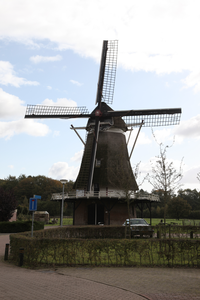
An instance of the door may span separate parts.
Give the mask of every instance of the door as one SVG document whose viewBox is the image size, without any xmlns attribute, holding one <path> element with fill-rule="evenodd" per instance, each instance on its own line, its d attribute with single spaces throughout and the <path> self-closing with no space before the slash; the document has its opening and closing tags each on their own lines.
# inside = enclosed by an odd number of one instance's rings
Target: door
<svg viewBox="0 0 200 300">
<path fill-rule="evenodd" d="M 96 222 L 96 226 L 99 222 L 103 224 L 104 224 L 104 205 L 95 203 L 93 204 L 88 205 L 88 225 L 95 225 Z"/>
</svg>

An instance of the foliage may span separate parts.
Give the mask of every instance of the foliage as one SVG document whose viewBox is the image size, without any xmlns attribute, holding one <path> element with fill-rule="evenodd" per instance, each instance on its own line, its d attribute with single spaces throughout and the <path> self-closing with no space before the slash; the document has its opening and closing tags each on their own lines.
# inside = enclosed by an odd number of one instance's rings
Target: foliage
<svg viewBox="0 0 200 300">
<path fill-rule="evenodd" d="M 168 203 L 168 210 L 169 217 L 175 218 L 179 220 L 181 218 L 187 218 L 190 213 L 191 209 L 191 207 L 187 202 L 187 201 L 178 196 L 179 197 L 173 197 Z"/>
<path fill-rule="evenodd" d="M 200 220 L 200 210 L 195 210 L 197 211 L 191 211 L 189 217 L 191 219 L 196 219 Z"/>
<path fill-rule="evenodd" d="M 42 201 L 46 201 L 51 199 L 52 192 L 53 193 L 58 193 L 62 192 L 63 185 L 62 184 L 59 180 L 55 180 L 44 176 L 38 175 L 40 176 L 30 176 L 26 177 L 25 175 L 21 175 L 17 178 L 13 176 L 10 176 L 1 182 L 1 186 L 6 190 L 14 189 L 13 190 L 18 202 L 18 204 L 22 205 L 22 202 L 24 206 L 24 198 L 26 197 L 27 200 L 35 195 L 40 195 L 42 199 Z M 73 188 L 73 181 L 69 180 L 65 185 L 65 192 L 70 192 Z"/>
<path fill-rule="evenodd" d="M 158 205 L 155 207 L 152 206 L 151 211 L 151 217 L 154 218 L 159 218 L 159 219 L 163 218 L 164 212 L 164 207 L 161 207 Z M 143 212 L 143 217 L 145 218 L 149 218 L 150 216 L 150 212 L 148 208 L 146 209 L 144 209 Z M 139 218 L 140 214 L 140 212 L 138 209 L 137 211 L 137 215 Z"/>
<path fill-rule="evenodd" d="M 31 230 L 32 222 L 33 221 L 15 221 L 13 222 L 0 222 L 0 232 L 3 233 L 15 233 L 29 231 Z M 36 222 L 35 220 L 34 225 L 34 230 L 39 230 L 44 229 L 44 223 L 42 222 Z"/>
<path fill-rule="evenodd" d="M 16 198 L 15 197 L 12 190 L 4 190 L 4 188 L 0 187 L 0 221 L 8 221 L 12 216 L 17 206 Z"/>
<path fill-rule="evenodd" d="M 60 214 L 60 203 L 56 201 L 54 201 L 46 200 L 48 201 L 38 200 L 37 210 L 40 211 L 48 211 L 50 217 L 59 216 Z M 73 208 L 72 203 L 65 203 L 64 207 L 64 211 L 63 215 L 65 216 L 69 216 L 73 214 Z"/>
<path fill-rule="evenodd" d="M 103 266 L 107 265 L 122 266 L 184 266 L 200 267 L 200 261 L 199 255 L 200 247 L 200 240 L 180 239 L 147 239 L 143 240 L 125 239 L 97 239 L 63 238 L 64 233 L 66 229 L 64 228 L 58 230 L 54 230 L 54 235 L 50 237 L 50 231 L 52 234 L 52 230 L 45 230 L 36 232 L 33 238 L 30 237 L 30 233 L 25 233 L 13 235 L 10 236 L 11 254 L 10 258 L 18 264 L 19 256 L 18 254 L 20 246 L 24 248 L 24 264 L 29 266 L 50 265 L 58 265 L 62 264 L 67 265 L 90 265 Z"/>
<path fill-rule="evenodd" d="M 182 199 L 187 200 L 187 203 L 191 206 L 192 210 L 200 210 L 200 194 L 195 188 L 194 190 L 188 189 L 183 189 L 185 190 L 180 189 L 177 194 L 178 197 L 179 195 Z"/>
</svg>

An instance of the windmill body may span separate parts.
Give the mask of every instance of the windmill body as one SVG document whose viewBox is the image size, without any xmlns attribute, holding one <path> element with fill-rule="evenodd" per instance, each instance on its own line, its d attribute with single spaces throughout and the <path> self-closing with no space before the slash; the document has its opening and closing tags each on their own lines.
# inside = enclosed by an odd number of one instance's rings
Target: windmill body
<svg viewBox="0 0 200 300">
<path fill-rule="evenodd" d="M 87 134 L 83 156 L 79 173 L 74 186 L 76 192 L 72 195 L 66 195 L 66 201 L 73 201 L 74 205 L 74 224 L 97 224 L 100 222 L 106 224 L 122 224 L 127 217 L 127 208 L 124 195 L 126 191 L 137 191 L 138 187 L 132 171 L 126 142 L 125 133 L 132 126 L 154 126 L 177 125 L 180 120 L 181 108 L 170 109 L 128 110 L 115 111 L 108 105 L 112 104 L 117 63 L 117 57 L 118 45 L 117 41 L 104 41 L 103 44 L 95 108 L 90 114 L 85 107 L 60 107 L 33 105 L 28 105 L 25 118 L 89 118 L 86 126 Z M 59 201 L 58 197 L 54 199 Z"/>
<path fill-rule="evenodd" d="M 102 118 L 100 119 L 100 124 L 97 149 L 95 159 L 92 186 L 92 191 L 97 192 L 111 192 L 117 195 L 122 195 L 122 187 L 120 188 L 122 182 L 126 182 L 128 189 L 135 191 L 138 189 L 131 167 L 126 142 L 125 133 L 127 130 L 127 126 L 121 117 Z M 87 187 L 90 169 L 90 163 L 92 152 L 92 148 L 94 137 L 95 118 L 90 118 L 86 128 L 88 132 L 87 139 L 84 152 L 79 174 L 75 184 L 75 189 L 87 191 Z M 101 109 L 104 113 L 109 111 L 113 111 L 106 103 L 102 102 L 101 105 Z M 95 110 L 93 112 L 95 115 Z"/>
</svg>

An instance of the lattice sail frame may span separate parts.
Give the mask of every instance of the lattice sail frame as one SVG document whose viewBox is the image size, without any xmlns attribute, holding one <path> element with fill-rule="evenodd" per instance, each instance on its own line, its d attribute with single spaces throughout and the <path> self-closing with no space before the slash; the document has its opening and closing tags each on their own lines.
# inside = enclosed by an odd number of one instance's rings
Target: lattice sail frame
<svg viewBox="0 0 200 300">
<path fill-rule="evenodd" d="M 63 116 L 63 118 L 68 118 L 76 116 L 78 117 L 81 115 L 89 115 L 89 111 L 88 110 L 85 106 L 81 107 L 76 107 L 56 106 L 52 106 L 34 105 L 27 105 L 25 118 L 36 118 L 41 117 L 39 118 L 45 117 L 43 118 L 52 117 L 50 118 L 61 116 L 59 117 Z"/>
<path fill-rule="evenodd" d="M 143 127 L 149 127 L 166 126 L 177 125 L 180 123 L 181 113 L 177 113 L 173 114 L 165 114 L 149 115 L 145 115 L 125 116 L 121 118 L 126 122 L 127 127 L 132 126 L 140 126 L 140 125 L 143 120 Z"/>
<path fill-rule="evenodd" d="M 102 101 L 108 104 L 112 104 L 113 102 L 114 90 L 116 74 L 117 65 L 118 45 L 118 41 L 116 40 L 109 40 L 108 43 L 108 48 L 106 58 L 105 71 L 104 76 L 104 80 L 102 92 Z"/>
</svg>

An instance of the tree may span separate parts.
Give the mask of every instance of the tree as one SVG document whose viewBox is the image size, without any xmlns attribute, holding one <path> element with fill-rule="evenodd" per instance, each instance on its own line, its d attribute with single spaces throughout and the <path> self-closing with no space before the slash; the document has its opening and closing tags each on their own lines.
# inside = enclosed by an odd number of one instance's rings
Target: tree
<svg viewBox="0 0 200 300">
<path fill-rule="evenodd" d="M 15 197 L 12 190 L 8 191 L 9 190 L 4 190 L 1 186 L 0 189 L 0 221 L 9 221 L 9 220 L 12 216 L 17 206 L 16 198 Z"/>
<path fill-rule="evenodd" d="M 173 197 L 168 203 L 168 213 L 171 218 L 175 218 L 179 220 L 181 218 L 185 218 L 189 215 L 191 210 L 191 206 L 187 203 L 187 201 L 183 199 L 179 196 L 177 197 Z"/>
<path fill-rule="evenodd" d="M 188 189 L 183 189 L 185 190 L 180 189 L 177 194 L 177 196 L 179 196 L 183 199 L 187 201 L 187 203 L 191 206 L 192 210 L 200 210 L 200 194 L 195 188 L 194 190 Z"/>
<path fill-rule="evenodd" d="M 50 201 L 53 193 L 58 193 L 62 192 L 62 188 L 63 188 L 62 184 L 59 180 L 55 180 L 41 175 L 37 176 L 29 176 L 27 177 L 23 174 L 17 178 L 11 175 L 7 178 L 3 180 L 0 180 L 0 186 L 6 191 L 12 190 L 17 200 L 18 206 L 18 216 L 20 213 L 20 218 L 25 218 L 28 216 L 29 202 L 29 198 L 31 198 L 35 195 L 41 195 L 42 200 L 38 201 L 38 210 L 47 210 L 47 208 L 50 210 L 52 215 L 59 215 L 60 211 L 59 205 L 53 201 Z M 70 192 L 73 188 L 74 182 L 70 180 L 65 184 L 65 192 Z M 68 214 L 71 208 L 70 204 L 67 210 Z"/>
<path fill-rule="evenodd" d="M 152 173 L 149 177 L 149 183 L 153 186 L 154 190 L 159 191 L 157 190 L 162 191 L 163 195 L 164 207 L 164 222 L 165 224 L 166 216 L 167 203 L 178 188 L 180 188 L 180 182 L 182 178 L 182 160 L 181 162 L 179 170 L 177 170 L 174 166 L 173 162 L 169 162 L 167 159 L 167 150 L 170 146 L 165 146 L 164 147 L 162 143 L 159 144 L 160 152 L 158 156 L 156 156 L 157 160 L 156 161 L 152 166 Z"/>
</svg>

